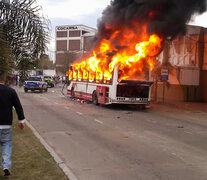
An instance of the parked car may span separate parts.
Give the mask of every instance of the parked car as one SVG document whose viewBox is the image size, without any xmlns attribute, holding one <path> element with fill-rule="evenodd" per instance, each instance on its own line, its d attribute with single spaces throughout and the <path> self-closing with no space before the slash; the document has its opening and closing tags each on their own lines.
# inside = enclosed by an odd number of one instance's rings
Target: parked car
<svg viewBox="0 0 207 180">
<path fill-rule="evenodd" d="M 44 81 L 44 78 L 36 76 L 32 76 L 28 78 L 24 83 L 24 90 L 27 94 L 28 90 L 31 90 L 33 92 L 36 90 L 40 90 L 38 91 L 43 92 L 43 91 L 47 92 L 48 85 L 47 82 Z"/>
<path fill-rule="evenodd" d="M 44 76 L 45 83 L 46 81 L 48 85 L 48 87 L 54 87 L 54 82 L 52 76 Z"/>
</svg>

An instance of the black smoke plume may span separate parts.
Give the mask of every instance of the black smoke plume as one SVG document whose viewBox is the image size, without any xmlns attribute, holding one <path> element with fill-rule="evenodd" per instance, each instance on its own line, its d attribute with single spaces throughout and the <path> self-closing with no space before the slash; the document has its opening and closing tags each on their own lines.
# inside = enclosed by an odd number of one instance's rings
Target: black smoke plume
<svg viewBox="0 0 207 180">
<path fill-rule="evenodd" d="M 206 0 L 112 0 L 109 6 L 103 11 L 103 15 L 98 24 L 98 32 L 96 36 L 96 45 L 100 40 L 110 38 L 114 32 L 118 30 L 121 31 L 126 27 L 131 30 L 138 34 L 144 30 L 141 27 L 145 24 L 147 24 L 147 34 L 150 35 L 155 33 L 164 39 L 167 37 L 175 38 L 179 34 L 185 34 L 186 28 L 186 23 L 191 19 L 192 15 L 196 14 L 200 14 L 206 11 Z M 123 34 L 119 33 L 112 43 L 117 44 L 116 39 L 120 39 Z"/>
</svg>

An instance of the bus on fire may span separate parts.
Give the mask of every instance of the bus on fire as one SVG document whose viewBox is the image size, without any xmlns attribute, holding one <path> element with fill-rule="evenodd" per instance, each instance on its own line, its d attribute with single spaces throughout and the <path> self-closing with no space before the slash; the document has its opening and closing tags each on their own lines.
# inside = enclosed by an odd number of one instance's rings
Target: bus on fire
<svg viewBox="0 0 207 180">
<path fill-rule="evenodd" d="M 96 105 L 100 104 L 104 105 L 115 104 L 133 104 L 146 105 L 150 103 L 151 93 L 151 85 L 154 83 L 151 81 L 149 81 L 149 73 L 143 73 L 145 77 L 140 78 L 141 80 L 134 80 L 120 79 L 119 65 L 116 65 L 110 79 L 104 79 L 104 76 L 100 77 L 95 73 L 92 78 L 90 77 L 92 72 L 82 72 L 80 76 L 80 72 L 75 70 L 71 65 L 68 76 L 70 83 L 67 89 L 67 93 L 70 97 L 74 97 L 86 100 L 91 101 Z M 144 81 L 143 79 L 148 79 Z"/>
</svg>

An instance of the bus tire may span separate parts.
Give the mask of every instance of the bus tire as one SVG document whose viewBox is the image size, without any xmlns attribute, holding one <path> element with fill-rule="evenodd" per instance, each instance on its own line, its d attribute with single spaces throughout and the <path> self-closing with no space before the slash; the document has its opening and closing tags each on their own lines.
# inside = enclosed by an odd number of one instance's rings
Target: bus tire
<svg viewBox="0 0 207 180">
<path fill-rule="evenodd" d="M 94 90 L 92 97 L 92 101 L 94 105 L 98 105 L 98 97 L 96 92 Z"/>
</svg>

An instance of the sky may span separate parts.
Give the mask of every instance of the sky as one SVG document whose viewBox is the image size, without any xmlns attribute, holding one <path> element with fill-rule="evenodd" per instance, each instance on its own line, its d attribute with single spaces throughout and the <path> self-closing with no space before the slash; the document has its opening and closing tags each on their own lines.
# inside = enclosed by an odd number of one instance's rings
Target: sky
<svg viewBox="0 0 207 180">
<path fill-rule="evenodd" d="M 48 46 L 49 52 L 48 52 L 52 60 L 54 60 L 55 44 L 55 27 L 61 25 L 69 25 L 82 24 L 96 28 L 97 22 L 97 21 L 102 15 L 103 10 L 109 5 L 111 0 L 37 0 L 37 3 L 42 6 L 42 8 L 44 16 L 51 20 L 51 38 L 50 42 Z M 195 15 L 190 23 L 190 24 L 197 25 L 205 27 L 207 27 L 207 13 L 202 14 L 204 15 L 197 16 Z"/>
<path fill-rule="evenodd" d="M 49 49 L 49 54 L 51 59 L 54 60 L 55 44 L 55 28 L 56 26 L 65 25 L 70 25 L 83 24 L 92 27 L 96 28 L 98 18 L 100 18 L 102 14 L 102 11 L 109 5 L 111 0 L 37 0 L 38 4 L 42 6 L 43 14 L 46 17 L 51 20 L 51 39 L 48 47 Z"/>
</svg>

